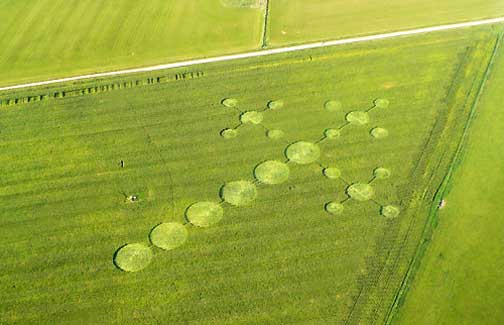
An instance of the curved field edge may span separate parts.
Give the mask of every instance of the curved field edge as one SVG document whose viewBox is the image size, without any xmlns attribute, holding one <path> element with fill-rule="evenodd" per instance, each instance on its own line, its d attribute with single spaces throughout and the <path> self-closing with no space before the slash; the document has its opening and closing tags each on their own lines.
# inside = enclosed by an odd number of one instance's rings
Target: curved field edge
<svg viewBox="0 0 504 325">
<path fill-rule="evenodd" d="M 432 201 L 432 204 L 423 230 L 422 237 L 416 252 L 409 266 L 400 288 L 388 313 L 386 319 L 386 324 L 396 323 L 400 314 L 400 310 L 408 296 L 408 293 L 415 279 L 415 275 L 419 270 L 423 258 L 427 252 L 434 233 L 439 221 L 439 207 L 442 201 L 449 193 L 453 184 L 453 173 L 460 167 L 463 160 L 465 147 L 467 144 L 467 139 L 471 125 L 474 119 L 480 99 L 490 75 L 498 52 L 502 46 L 503 34 L 497 36 L 489 57 L 483 76 L 475 94 L 471 102 L 469 116 L 465 125 L 452 161 L 449 166 L 448 170 Z"/>
</svg>

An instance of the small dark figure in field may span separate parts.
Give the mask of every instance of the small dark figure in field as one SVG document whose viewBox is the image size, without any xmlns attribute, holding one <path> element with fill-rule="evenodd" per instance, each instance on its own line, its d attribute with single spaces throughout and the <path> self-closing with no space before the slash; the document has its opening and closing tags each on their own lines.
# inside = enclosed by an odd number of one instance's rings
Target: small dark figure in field
<svg viewBox="0 0 504 325">
<path fill-rule="evenodd" d="M 121 160 L 120 163 L 120 167 L 123 168 L 125 167 L 125 164 L 123 160 Z"/>
<path fill-rule="evenodd" d="M 133 203 L 138 201 L 139 200 L 139 196 L 137 195 L 127 195 L 126 193 L 122 192 L 122 194 L 123 194 L 125 198 L 125 202 L 128 202 Z"/>
</svg>

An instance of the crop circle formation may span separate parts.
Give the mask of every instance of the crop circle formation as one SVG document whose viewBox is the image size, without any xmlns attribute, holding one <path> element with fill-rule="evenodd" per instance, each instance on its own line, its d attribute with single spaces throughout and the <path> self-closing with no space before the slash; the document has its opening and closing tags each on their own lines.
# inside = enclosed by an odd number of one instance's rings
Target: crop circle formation
<svg viewBox="0 0 504 325">
<path fill-rule="evenodd" d="M 226 202 L 234 206 L 245 206 L 250 204 L 256 199 L 257 195 L 257 188 L 252 182 L 248 181 L 234 181 L 225 184 L 222 188 L 221 193 L 222 199 Z"/>
<path fill-rule="evenodd" d="M 258 165 L 254 170 L 254 174 L 257 180 L 258 180 L 262 183 L 272 185 L 279 184 L 283 183 L 288 180 L 290 173 L 289 167 L 285 163 L 277 161 L 267 161 Z"/>
<path fill-rule="evenodd" d="M 334 167 L 330 167 L 323 169 L 323 175 L 330 179 L 337 179 L 341 177 L 341 172 L 338 168 Z"/>
<path fill-rule="evenodd" d="M 338 202 L 330 202 L 325 205 L 325 210 L 329 213 L 334 215 L 338 215 L 344 212 L 344 205 Z"/>
<path fill-rule="evenodd" d="M 182 224 L 176 223 L 162 223 L 153 228 L 149 236 L 150 240 L 153 245 L 160 248 L 165 250 L 169 250 L 174 249 L 182 245 L 186 240 L 188 236 L 188 233 L 186 229 Z"/>
<path fill-rule="evenodd" d="M 367 112 L 361 111 L 351 111 L 353 112 L 349 112 L 346 116 L 346 120 L 351 124 L 356 125 L 364 125 L 368 123 L 369 123 L 370 119 L 369 115 Z"/>
<path fill-rule="evenodd" d="M 245 124 L 249 123 L 254 124 L 260 124 L 263 120 L 263 115 L 261 112 L 255 111 L 250 111 L 243 113 L 240 118 L 241 122 Z"/>
<path fill-rule="evenodd" d="M 272 129 L 274 130 L 270 130 L 267 132 L 267 136 L 271 139 L 276 140 L 280 139 L 284 137 L 284 132 L 280 130 L 276 129 Z"/>
<path fill-rule="evenodd" d="M 141 270 L 147 267 L 150 263 L 152 259 L 153 255 L 151 248 L 143 244 L 137 243 L 129 244 L 122 247 L 115 253 L 114 260 L 115 265 L 124 271 L 129 272 L 136 272 Z"/>
<path fill-rule="evenodd" d="M 238 135 L 238 131 L 234 129 L 225 129 L 220 132 L 221 136 L 226 139 L 232 139 L 237 137 Z"/>
<path fill-rule="evenodd" d="M 313 143 L 304 141 L 300 141 L 292 144 L 287 147 L 286 152 L 286 157 L 291 161 L 298 164 L 307 164 L 315 162 L 320 156 L 320 150 L 319 146 Z"/>
<path fill-rule="evenodd" d="M 389 134 L 388 130 L 383 128 L 377 127 L 375 128 L 373 128 L 370 133 L 375 138 L 379 139 L 386 138 Z"/>
<path fill-rule="evenodd" d="M 386 179 L 390 177 L 391 175 L 391 173 L 389 169 L 381 167 L 377 168 L 373 171 L 374 176 L 378 179 Z"/>
<path fill-rule="evenodd" d="M 356 183 L 351 185 L 350 185 L 347 190 L 347 194 L 353 199 L 359 201 L 367 201 L 373 198 L 374 194 L 374 190 L 372 186 L 368 184 L 362 183 Z"/>
<path fill-rule="evenodd" d="M 326 129 L 324 132 L 325 137 L 329 139 L 334 139 L 339 138 L 341 134 L 340 130 L 336 129 Z"/>
<path fill-rule="evenodd" d="M 237 106 L 238 104 L 238 100 L 234 98 L 227 98 L 223 100 L 222 103 L 224 106 L 232 108 Z"/>
<path fill-rule="evenodd" d="M 375 106 L 379 108 L 388 108 L 390 103 L 388 99 L 379 98 L 374 101 Z"/>
<path fill-rule="evenodd" d="M 384 217 L 388 219 L 392 219 L 396 218 L 399 214 L 400 213 L 400 209 L 398 207 L 390 205 L 389 205 L 381 208 L 381 213 Z"/>
<path fill-rule="evenodd" d="M 284 105 L 284 101 L 282 100 L 273 100 L 275 101 L 270 101 L 268 104 L 268 108 L 272 110 L 276 110 L 282 108 Z"/>
<path fill-rule="evenodd" d="M 334 100 L 330 100 L 326 102 L 324 106 L 325 110 L 329 111 L 330 112 L 336 112 L 342 109 L 342 103 L 339 101 Z"/>
<path fill-rule="evenodd" d="M 188 221 L 195 226 L 200 227 L 209 227 L 219 222 L 222 218 L 224 213 L 222 207 L 218 203 L 205 201 L 195 203 L 188 207 L 186 211 L 186 216 Z"/>
</svg>

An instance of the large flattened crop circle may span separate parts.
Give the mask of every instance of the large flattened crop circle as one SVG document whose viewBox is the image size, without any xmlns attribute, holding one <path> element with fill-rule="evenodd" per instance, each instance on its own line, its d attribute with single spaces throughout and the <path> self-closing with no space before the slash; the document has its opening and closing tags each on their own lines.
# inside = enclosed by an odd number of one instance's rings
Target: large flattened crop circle
<svg viewBox="0 0 504 325">
<path fill-rule="evenodd" d="M 365 124 L 369 123 L 370 119 L 369 115 L 367 112 L 361 111 L 352 111 L 347 114 L 345 118 L 350 124 L 357 125 L 365 125 Z"/>
<path fill-rule="evenodd" d="M 221 196 L 224 201 L 234 206 L 244 206 L 249 205 L 256 199 L 257 195 L 257 190 L 256 185 L 249 181 L 234 181 L 225 184 L 221 190 Z"/>
<path fill-rule="evenodd" d="M 255 111 L 246 111 L 248 112 L 244 112 L 240 117 L 241 122 L 245 124 L 249 123 L 254 124 L 260 124 L 263 120 L 263 115 L 261 112 Z"/>
<path fill-rule="evenodd" d="M 359 201 L 367 201 L 373 198 L 375 193 L 373 188 L 371 185 L 363 183 L 357 183 L 350 185 L 347 189 L 347 194 L 353 199 Z"/>
<path fill-rule="evenodd" d="M 254 175 L 261 183 L 266 184 L 272 185 L 279 184 L 283 183 L 288 180 L 290 173 L 289 167 L 285 163 L 277 161 L 269 160 L 271 161 L 266 161 L 258 165 L 254 170 Z"/>
<path fill-rule="evenodd" d="M 171 250 L 176 248 L 184 244 L 188 236 L 188 233 L 186 229 L 182 224 L 176 223 L 161 223 L 151 230 L 149 237 L 152 244 L 162 249 L 167 250 Z"/>
<path fill-rule="evenodd" d="M 189 222 L 195 226 L 200 227 L 209 227 L 219 222 L 222 218 L 224 213 L 222 207 L 218 203 L 206 201 L 195 203 L 188 207 L 186 211 L 186 217 Z"/>
<path fill-rule="evenodd" d="M 313 143 L 304 141 L 298 141 L 288 146 L 285 153 L 287 158 L 291 161 L 298 164 L 309 164 L 314 162 L 318 160 L 320 156 L 320 150 L 319 146 Z"/>
<path fill-rule="evenodd" d="M 147 267 L 150 263 L 152 259 L 153 255 L 152 250 L 147 246 L 143 244 L 137 243 L 129 244 L 122 247 L 115 253 L 114 258 L 114 262 L 117 267 L 124 271 L 129 272 L 136 272 L 141 270 Z"/>
</svg>

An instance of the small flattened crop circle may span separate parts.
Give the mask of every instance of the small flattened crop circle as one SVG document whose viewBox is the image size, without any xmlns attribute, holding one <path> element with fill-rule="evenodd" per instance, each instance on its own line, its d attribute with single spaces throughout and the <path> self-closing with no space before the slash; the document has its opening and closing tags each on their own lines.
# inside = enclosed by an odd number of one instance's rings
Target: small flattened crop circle
<svg viewBox="0 0 504 325">
<path fill-rule="evenodd" d="M 370 133 L 374 138 L 379 139 L 385 138 L 388 137 L 389 133 L 388 130 L 380 127 L 376 127 L 371 130 Z"/>
<path fill-rule="evenodd" d="M 250 111 L 243 113 L 240 117 L 241 122 L 245 124 L 249 123 L 254 124 L 260 124 L 263 120 L 263 115 L 261 112 L 255 111 Z"/>
<path fill-rule="evenodd" d="M 324 105 L 325 110 L 326 110 L 329 112 L 336 112 L 342 109 L 342 104 L 340 101 L 334 100 L 328 100 Z"/>
<path fill-rule="evenodd" d="M 286 157 L 291 161 L 298 164 L 307 164 L 315 162 L 320 156 L 320 150 L 319 146 L 313 143 L 304 141 L 298 141 L 288 146 L 286 150 Z"/>
<path fill-rule="evenodd" d="M 232 108 L 237 107 L 238 103 L 238 100 L 234 98 L 227 98 L 221 101 L 222 105 L 226 106 L 227 107 Z"/>
<path fill-rule="evenodd" d="M 267 105 L 269 109 L 274 110 L 281 109 L 284 105 L 284 101 L 282 100 L 276 100 L 268 102 L 268 105 Z"/>
<path fill-rule="evenodd" d="M 349 112 L 346 116 L 346 120 L 351 124 L 356 125 L 364 125 L 370 122 L 369 114 L 367 112 L 361 111 L 351 111 L 353 112 Z"/>
<path fill-rule="evenodd" d="M 205 201 L 195 203 L 188 207 L 186 211 L 186 216 L 188 221 L 195 226 L 200 227 L 209 227 L 213 225 L 218 223 L 222 218 L 224 213 L 223 209 L 218 203 Z"/>
<path fill-rule="evenodd" d="M 284 137 L 284 132 L 280 130 L 276 129 L 272 129 L 274 130 L 270 130 L 267 132 L 267 136 L 271 139 L 276 140 L 280 139 Z"/>
<path fill-rule="evenodd" d="M 359 201 L 367 201 L 373 198 L 375 193 L 373 188 L 371 185 L 363 183 L 357 183 L 350 185 L 347 189 L 347 194 L 353 199 Z"/>
<path fill-rule="evenodd" d="M 323 169 L 323 175 L 330 179 L 337 179 L 341 177 L 341 170 L 335 167 L 330 167 Z"/>
<path fill-rule="evenodd" d="M 381 213 L 384 217 L 388 219 L 392 219 L 396 218 L 399 214 L 400 213 L 400 209 L 398 207 L 390 205 L 386 206 L 383 206 L 381 209 Z"/>
<path fill-rule="evenodd" d="M 115 253 L 114 258 L 114 262 L 117 267 L 124 271 L 129 272 L 136 272 L 141 270 L 147 267 L 150 263 L 152 259 L 153 255 L 151 248 L 143 244 L 137 243 L 129 244 L 122 247 Z"/>
<path fill-rule="evenodd" d="M 335 215 L 339 215 L 344 212 L 344 208 L 343 204 L 336 202 L 330 202 L 325 205 L 325 210 L 329 213 Z"/>
<path fill-rule="evenodd" d="M 279 184 L 283 183 L 288 180 L 290 173 L 289 167 L 285 163 L 271 160 L 272 161 L 266 161 L 258 165 L 254 170 L 254 174 L 257 180 L 258 180 L 262 183 L 272 185 Z"/>
<path fill-rule="evenodd" d="M 238 131 L 234 129 L 225 129 L 220 132 L 220 134 L 221 136 L 226 139 L 232 139 L 237 137 L 238 135 Z"/>
<path fill-rule="evenodd" d="M 391 176 L 391 172 L 389 169 L 381 167 L 374 169 L 373 173 L 376 179 L 386 179 L 390 177 Z"/>
<path fill-rule="evenodd" d="M 326 129 L 324 132 L 325 137 L 329 139 L 334 139 L 339 138 L 341 134 L 340 130 L 336 129 Z"/>
<path fill-rule="evenodd" d="M 244 206 L 249 205 L 256 199 L 257 195 L 257 188 L 252 182 L 248 181 L 234 181 L 225 184 L 221 190 L 221 196 L 224 201 L 234 206 Z"/>
<path fill-rule="evenodd" d="M 375 106 L 378 108 L 388 108 L 390 103 L 388 99 L 380 98 L 374 101 Z"/>
<path fill-rule="evenodd" d="M 171 250 L 176 248 L 184 244 L 188 236 L 188 233 L 186 229 L 182 224 L 176 223 L 161 223 L 151 230 L 149 237 L 152 244 L 162 249 L 167 250 Z"/>
</svg>

